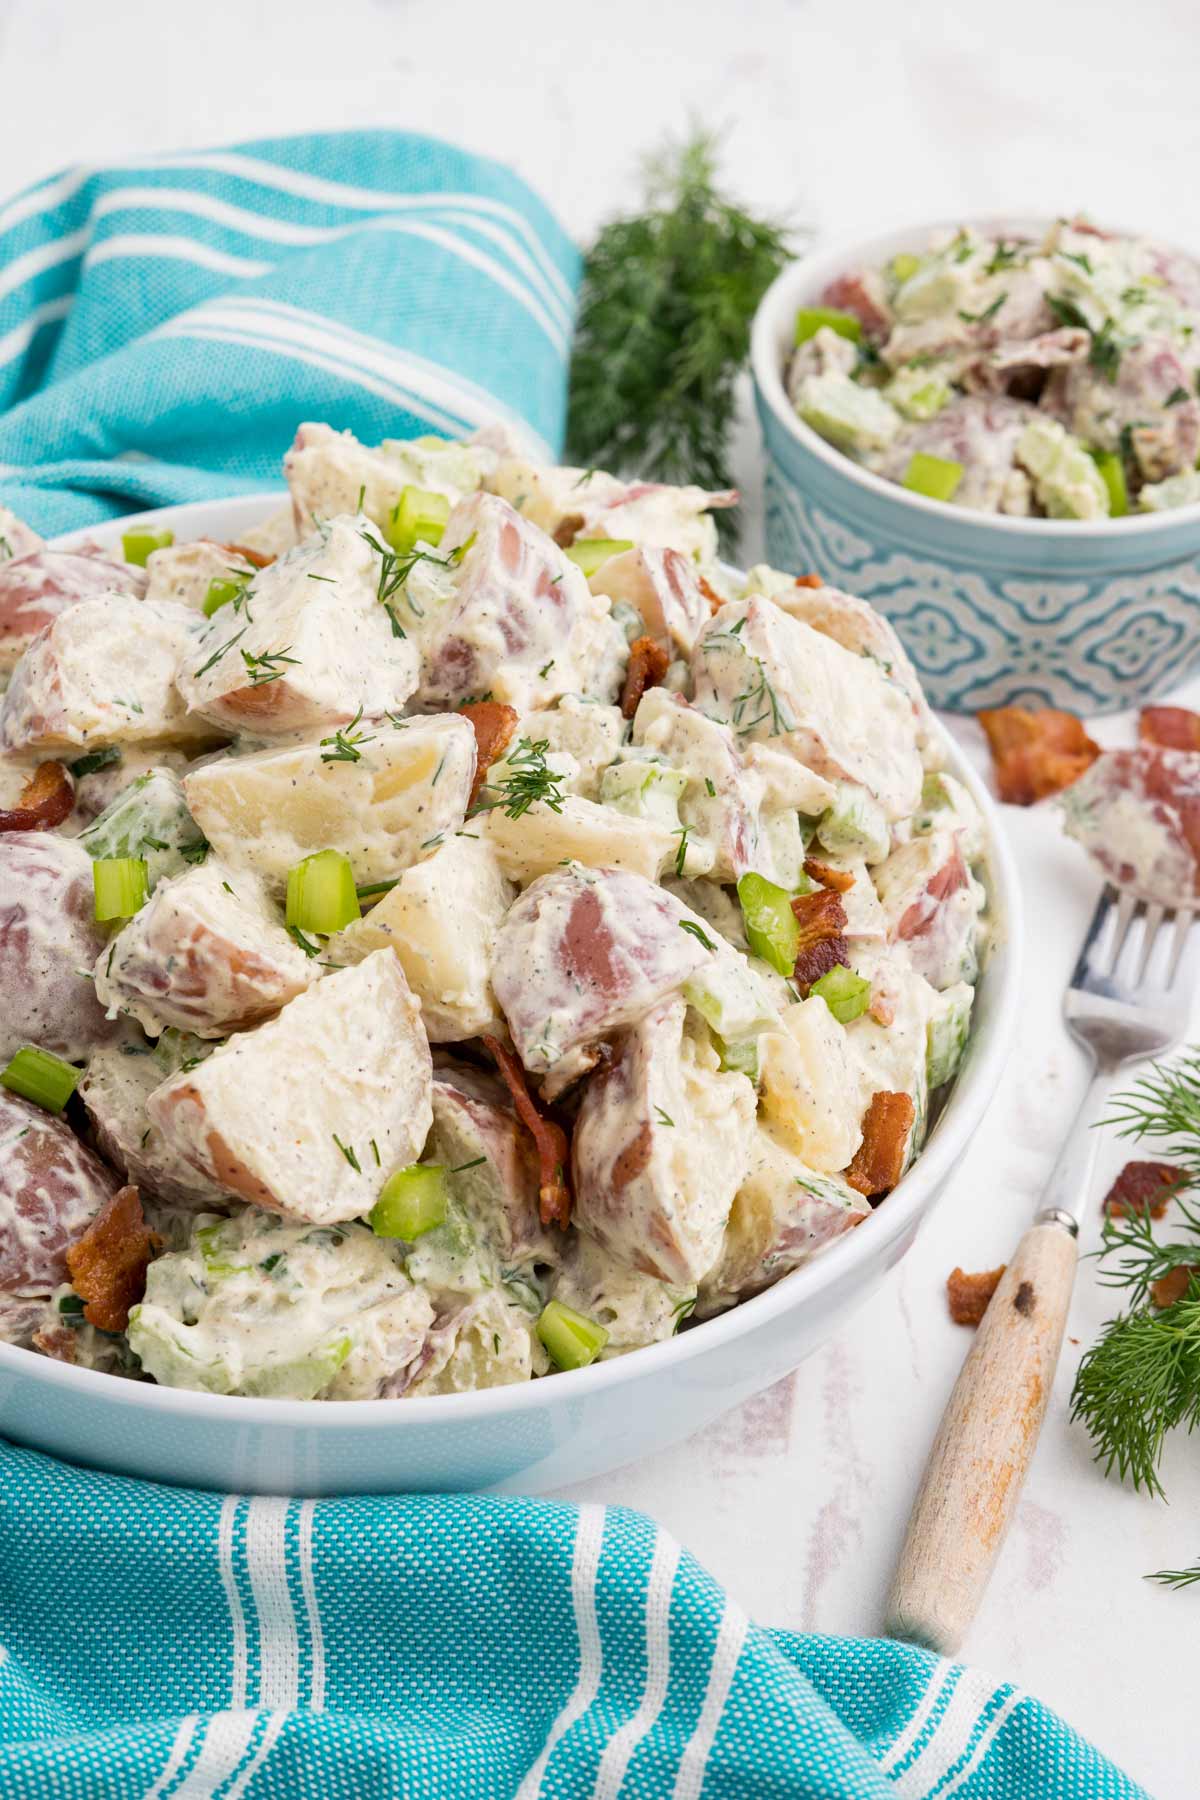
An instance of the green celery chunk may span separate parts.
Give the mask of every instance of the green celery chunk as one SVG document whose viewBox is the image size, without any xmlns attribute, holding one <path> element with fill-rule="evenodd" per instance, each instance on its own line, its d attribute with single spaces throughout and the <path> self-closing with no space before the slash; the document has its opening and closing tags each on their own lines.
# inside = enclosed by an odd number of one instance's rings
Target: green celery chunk
<svg viewBox="0 0 1200 1800">
<path fill-rule="evenodd" d="M 579 1313 L 557 1300 L 551 1300 L 540 1314 L 535 1329 L 556 1367 L 562 1371 L 582 1368 L 592 1363 L 608 1341 L 609 1332 L 587 1316 Z"/>
<path fill-rule="evenodd" d="M 1093 452 L 1094 460 L 1107 490 L 1109 499 L 1109 517 L 1125 517 L 1129 513 L 1128 492 L 1122 456 L 1115 452 Z"/>
<path fill-rule="evenodd" d="M 210 619 L 223 606 L 237 599 L 252 578 L 249 572 L 244 575 L 232 575 L 227 578 L 214 578 L 210 581 L 203 604 L 203 614 Z"/>
<path fill-rule="evenodd" d="M 686 773 L 663 765 L 631 758 L 611 765 L 602 772 L 599 795 L 601 803 L 630 816 L 649 819 L 676 833 L 681 828 L 677 804 L 689 785 Z"/>
<path fill-rule="evenodd" d="M 861 341 L 863 333 L 862 321 L 856 316 L 843 310 L 827 307 L 803 307 L 797 310 L 795 325 L 795 345 L 801 345 L 816 335 L 819 330 L 827 328 L 857 344 Z"/>
<path fill-rule="evenodd" d="M 928 1088 L 932 1092 L 953 1078 L 960 1066 L 968 1039 L 974 991 L 969 984 L 961 982 L 939 994 L 936 1009 L 927 1024 L 927 1046 L 926 1069 Z"/>
<path fill-rule="evenodd" d="M 748 942 L 752 951 L 782 976 L 790 976 L 794 969 L 800 936 L 799 926 L 792 909 L 791 896 L 787 891 L 757 873 L 747 872 L 737 882 L 737 891 L 743 914 Z"/>
<path fill-rule="evenodd" d="M 78 780 L 106 768 L 121 765 L 122 753 L 118 746 L 110 745 L 87 753 L 68 764 L 69 770 Z"/>
<path fill-rule="evenodd" d="M 60 1057 L 31 1045 L 25 1045 L 18 1050 L 0 1074 L 0 1084 L 10 1091 L 55 1114 L 61 1114 L 80 1078 L 82 1071 Z"/>
<path fill-rule="evenodd" d="M 910 279 L 917 271 L 920 266 L 920 258 L 912 253 L 898 253 L 891 258 L 891 270 L 894 278 L 898 284 L 902 284 Z"/>
<path fill-rule="evenodd" d="M 204 860 L 209 848 L 187 806 L 180 781 L 172 770 L 157 766 L 134 778 L 80 834 L 78 841 L 94 860 L 140 857 L 147 863 L 147 892 L 153 892 L 158 882 Z"/>
<path fill-rule="evenodd" d="M 857 784 L 837 782 L 835 801 L 817 823 L 816 837 L 822 847 L 834 855 L 861 856 L 869 865 L 884 861 L 891 850 L 891 834 L 887 819 L 879 805 L 867 791 Z"/>
<path fill-rule="evenodd" d="M 348 857 L 335 849 L 326 849 L 306 857 L 288 872 L 285 925 L 304 930 L 329 935 L 362 916 L 352 866 Z"/>
<path fill-rule="evenodd" d="M 835 1019 L 844 1025 L 860 1017 L 867 1009 L 871 988 L 871 982 L 843 965 L 832 969 L 811 985 L 810 995 L 818 995 L 824 999 Z"/>
<path fill-rule="evenodd" d="M 93 862 L 94 900 L 94 917 L 99 922 L 132 917 L 144 903 L 148 895 L 147 864 L 143 857 L 101 858 Z"/>
<path fill-rule="evenodd" d="M 724 1071 L 734 1071 L 744 1074 L 757 1086 L 760 1074 L 760 1055 L 758 1038 L 749 1038 L 727 1043 L 717 1036 L 716 1042 L 720 1059 L 720 1068 Z"/>
<path fill-rule="evenodd" d="M 908 463 L 902 485 L 911 491 L 946 503 L 952 499 L 960 484 L 964 473 L 963 465 L 957 461 L 936 457 L 924 452 L 915 452 Z"/>
<path fill-rule="evenodd" d="M 604 538 L 578 540 L 566 549 L 566 556 L 576 564 L 589 579 L 610 559 L 634 548 L 632 540 L 616 540 Z"/>
<path fill-rule="evenodd" d="M 384 534 L 391 547 L 402 556 L 411 552 L 420 541 L 434 546 L 439 544 L 451 511 L 451 502 L 444 494 L 406 485 L 383 528 Z"/>
<path fill-rule="evenodd" d="M 151 552 L 169 547 L 174 543 L 174 532 L 166 529 L 155 530 L 142 528 L 124 533 L 122 537 L 122 553 L 125 561 L 136 566 L 145 567 Z"/>
<path fill-rule="evenodd" d="M 415 1164 L 392 1173 L 367 1219 L 376 1236 L 402 1239 L 410 1243 L 445 1222 L 449 1195 L 445 1168 L 439 1165 Z"/>
</svg>

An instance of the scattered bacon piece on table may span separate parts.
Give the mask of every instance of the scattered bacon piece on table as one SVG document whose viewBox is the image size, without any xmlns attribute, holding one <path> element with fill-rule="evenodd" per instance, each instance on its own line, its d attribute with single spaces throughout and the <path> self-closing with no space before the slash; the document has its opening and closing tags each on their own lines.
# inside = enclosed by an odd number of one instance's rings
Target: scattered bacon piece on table
<svg viewBox="0 0 1200 1800">
<path fill-rule="evenodd" d="M 897 1185 L 902 1173 L 909 1136 L 915 1119 L 915 1106 L 912 1097 L 906 1093 L 879 1091 L 872 1096 L 863 1121 L 863 1140 L 844 1176 L 848 1184 L 871 1199 L 885 1195 Z"/>
<path fill-rule="evenodd" d="M 984 710 L 977 715 L 988 739 L 1001 800 L 1011 804 L 1030 805 L 1067 787 L 1083 775 L 1100 753 L 1100 747 L 1089 738 L 1080 720 L 1071 714 L 1053 709 L 1035 710 L 1019 707 Z"/>
<path fill-rule="evenodd" d="M 534 1138 L 540 1164 L 540 1218 L 543 1225 L 556 1223 L 565 1230 L 570 1221 L 571 1195 L 567 1173 L 570 1163 L 570 1149 L 566 1133 L 557 1122 L 546 1118 L 539 1112 L 528 1091 L 522 1067 L 516 1057 L 492 1036 L 483 1035 L 482 1042 L 494 1060 L 509 1090 L 519 1117 Z"/>
<path fill-rule="evenodd" d="M 801 931 L 793 974 L 795 981 L 803 990 L 838 965 L 850 966 L 845 934 L 847 917 L 839 892 L 823 887 L 813 893 L 795 897 L 790 904 Z"/>
<path fill-rule="evenodd" d="M 1200 1277 L 1200 1268 L 1192 1266 L 1178 1266 L 1152 1283 L 1149 1290 L 1153 1303 L 1161 1309 L 1165 1309 L 1184 1297 L 1191 1285 L 1193 1277 Z"/>
<path fill-rule="evenodd" d="M 67 1271 L 75 1291 L 85 1300 L 84 1319 L 100 1330 L 116 1333 L 128 1328 L 130 1308 L 144 1296 L 146 1270 L 153 1252 L 162 1241 L 145 1223 L 137 1187 L 125 1185 L 108 1200 L 78 1240 L 66 1252 Z"/>
<path fill-rule="evenodd" d="M 1142 708 L 1139 717 L 1139 737 L 1141 741 L 1163 748 L 1191 751 L 1200 750 L 1200 714 L 1185 708 L 1163 706 Z"/>
<path fill-rule="evenodd" d="M 1001 1265 L 993 1270 L 969 1273 L 957 1267 L 951 1272 L 946 1284 L 948 1305 L 952 1321 L 960 1325 L 977 1326 L 982 1320 L 991 1299 L 1005 1271 L 1006 1265 Z"/>
<path fill-rule="evenodd" d="M 69 816 L 74 802 L 74 784 L 65 766 L 57 761 L 48 761 L 39 765 L 23 789 L 17 807 L 0 810 L 0 832 L 29 831 L 56 827 Z"/>
<path fill-rule="evenodd" d="M 1113 1183 L 1103 1203 L 1103 1209 L 1109 1217 L 1127 1216 L 1135 1212 L 1148 1212 L 1152 1219 L 1163 1217 L 1169 1198 L 1183 1185 L 1188 1184 L 1189 1178 L 1186 1170 L 1155 1161 L 1131 1161 L 1126 1163 Z"/>
<path fill-rule="evenodd" d="M 476 768 L 468 803 L 469 808 L 474 806 L 485 782 L 489 767 L 504 753 L 513 738 L 518 722 L 518 713 L 513 707 L 492 700 L 465 704 L 458 710 L 471 725 L 476 737 L 477 753 Z"/>
<path fill-rule="evenodd" d="M 813 857 L 807 857 L 804 863 L 804 873 L 824 887 L 842 893 L 846 892 L 855 885 L 855 876 L 852 871 L 837 869 Z"/>
<path fill-rule="evenodd" d="M 660 685 L 669 665 L 669 654 L 664 647 L 648 636 L 635 639 L 630 648 L 629 662 L 620 698 L 620 709 L 626 719 L 632 718 L 643 695 L 648 688 Z"/>
</svg>

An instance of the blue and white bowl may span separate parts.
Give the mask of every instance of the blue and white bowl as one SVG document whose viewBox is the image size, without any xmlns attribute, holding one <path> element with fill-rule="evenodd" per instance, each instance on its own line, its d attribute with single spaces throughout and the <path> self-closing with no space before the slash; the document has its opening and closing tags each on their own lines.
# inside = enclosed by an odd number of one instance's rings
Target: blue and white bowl
<svg viewBox="0 0 1200 1800">
<path fill-rule="evenodd" d="M 1092 523 L 986 515 L 912 493 L 859 467 L 797 418 L 782 381 L 798 306 L 815 304 L 835 275 L 919 246 L 945 223 L 909 227 L 802 259 L 780 274 L 761 302 L 752 334 L 752 369 L 766 453 L 766 535 L 768 560 L 778 568 L 819 572 L 827 581 L 871 601 L 896 624 L 935 707 L 964 712 L 1008 704 L 1048 704 L 1083 714 L 1128 708 L 1175 685 L 1200 662 L 1200 506 Z M 988 233 L 1041 235 L 1051 221 L 1007 218 L 976 221 Z"/>
</svg>

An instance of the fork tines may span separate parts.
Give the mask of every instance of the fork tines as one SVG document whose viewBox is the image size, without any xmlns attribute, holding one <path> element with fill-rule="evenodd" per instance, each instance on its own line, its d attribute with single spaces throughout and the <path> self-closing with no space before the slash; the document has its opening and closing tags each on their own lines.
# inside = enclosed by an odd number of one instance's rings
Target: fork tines
<svg viewBox="0 0 1200 1800">
<path fill-rule="evenodd" d="M 1192 988 L 1200 968 L 1200 934 L 1192 932 L 1198 916 L 1192 906 L 1174 908 L 1140 898 L 1109 883 L 1105 886 L 1083 943 L 1070 987 L 1116 999 L 1136 1000 L 1144 992 L 1164 993 L 1180 984 Z"/>
</svg>

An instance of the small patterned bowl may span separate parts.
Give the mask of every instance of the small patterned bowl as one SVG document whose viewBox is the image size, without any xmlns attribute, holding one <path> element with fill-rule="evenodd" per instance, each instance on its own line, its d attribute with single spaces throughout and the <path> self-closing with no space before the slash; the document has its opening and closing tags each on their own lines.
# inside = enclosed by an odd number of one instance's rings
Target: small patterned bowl
<svg viewBox="0 0 1200 1800">
<path fill-rule="evenodd" d="M 766 449 L 766 541 L 770 563 L 785 569 L 816 570 L 830 582 L 872 602 L 896 624 L 934 706 L 961 712 L 1008 704 L 1048 704 L 1085 714 L 1127 708 L 1177 684 L 1200 660 L 1200 505 L 1092 524 L 986 515 L 917 495 L 866 471 L 827 443 L 795 415 L 782 382 L 798 306 L 817 302 L 830 280 L 849 268 L 878 263 L 927 240 L 939 224 L 906 228 L 803 259 L 784 270 L 765 295 L 755 319 L 751 353 L 757 405 Z M 977 221 L 985 233 L 1041 235 L 1051 221 L 1007 218 Z"/>
</svg>

